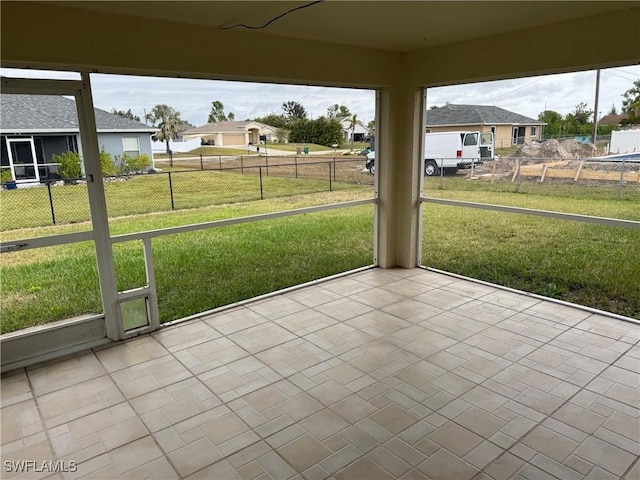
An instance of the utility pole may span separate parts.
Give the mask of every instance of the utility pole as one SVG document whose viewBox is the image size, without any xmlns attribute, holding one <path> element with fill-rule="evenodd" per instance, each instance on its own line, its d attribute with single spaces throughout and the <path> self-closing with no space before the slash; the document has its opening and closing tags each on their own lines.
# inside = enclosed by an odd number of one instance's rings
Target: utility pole
<svg viewBox="0 0 640 480">
<path fill-rule="evenodd" d="M 600 69 L 597 69 L 596 74 L 595 98 L 593 130 L 592 138 L 594 147 L 596 146 L 597 130 L 598 122 L 598 109 L 599 93 L 600 73 Z"/>
</svg>

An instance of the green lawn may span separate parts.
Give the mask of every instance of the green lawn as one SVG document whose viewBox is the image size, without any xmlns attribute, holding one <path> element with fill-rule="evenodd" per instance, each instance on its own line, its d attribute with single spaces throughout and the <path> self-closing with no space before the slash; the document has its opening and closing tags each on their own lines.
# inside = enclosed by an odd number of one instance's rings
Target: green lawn
<svg viewBox="0 0 640 480">
<path fill-rule="evenodd" d="M 329 179 L 298 178 L 299 179 L 262 175 L 262 189 L 257 169 L 245 169 L 245 175 L 235 171 L 217 171 L 213 170 L 199 171 L 188 170 L 169 174 L 142 175 L 106 182 L 104 186 L 108 212 L 111 218 L 155 212 L 165 212 L 173 209 L 179 210 L 264 199 L 269 199 L 302 194 L 329 191 Z M 53 224 L 48 191 L 45 187 L 0 190 L 0 222 L 3 232 L 24 228 L 48 226 Z M 90 217 L 86 185 L 51 186 L 51 197 L 53 202 L 56 224 L 68 224 L 88 221 Z M 331 189 L 338 190 L 363 188 L 357 185 L 341 182 L 332 182 Z M 169 177 L 173 193 L 173 205 L 170 188 Z"/>
<path fill-rule="evenodd" d="M 633 317 L 640 318 L 640 292 L 636 286 L 640 273 L 640 232 L 636 230 L 429 204 L 424 205 L 423 265 L 433 267 Z M 373 206 L 368 206 L 292 217 L 158 238 L 152 241 L 162 321 L 168 321 L 320 277 L 370 264 L 373 256 Z M 1 254 L 2 295 L 0 299 L 3 332 L 101 310 L 92 242 Z M 109 222 L 112 235 L 222 219 L 371 197 L 369 187 L 246 201 L 187 210 L 120 217 Z M 522 194 L 479 190 L 475 187 L 467 189 L 427 189 L 425 195 L 640 221 L 638 201 L 619 201 L 581 195 Z M 144 284 L 144 267 L 140 242 L 115 244 L 114 255 L 119 290 L 129 289 Z M 3 233 L 3 240 L 32 237 L 90 229 L 87 222 L 56 227 L 27 228 Z M 149 205 L 163 197 L 160 193 L 141 190 L 129 197 L 128 202 Z M 20 189 L 29 199 L 47 189 Z M 33 215 L 39 210 L 24 202 L 23 216 Z M 282 184 L 282 193 L 292 194 L 293 184 Z M 59 187 L 62 193 L 75 191 L 76 187 Z M 2 210 L 5 215 L 6 199 L 2 191 Z M 152 180 L 160 176 L 145 176 L 142 181 Z M 193 196 L 201 194 L 194 188 Z"/>
</svg>

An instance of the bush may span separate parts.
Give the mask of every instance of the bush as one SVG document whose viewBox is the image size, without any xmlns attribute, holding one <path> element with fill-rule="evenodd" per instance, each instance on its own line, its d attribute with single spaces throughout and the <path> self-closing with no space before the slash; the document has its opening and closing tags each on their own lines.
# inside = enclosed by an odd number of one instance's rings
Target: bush
<svg viewBox="0 0 640 480">
<path fill-rule="evenodd" d="M 57 172 L 60 177 L 65 180 L 76 180 L 82 177 L 81 160 L 80 156 L 77 152 L 67 151 L 57 155 L 53 155 L 52 158 L 53 163 L 58 163 Z"/>
<path fill-rule="evenodd" d="M 13 180 L 12 174 L 10 169 L 8 168 L 3 168 L 0 172 L 0 184 L 4 184 Z"/>
<path fill-rule="evenodd" d="M 118 174 L 118 170 L 112 159 L 110 154 L 106 152 L 103 148 L 100 152 L 100 158 L 102 174 L 105 176 L 112 176 Z"/>
<path fill-rule="evenodd" d="M 115 168 L 119 174 L 127 175 L 142 172 L 147 167 L 153 166 L 150 157 L 146 154 L 141 154 L 135 157 L 129 156 L 126 152 L 121 156 L 115 156 Z"/>
</svg>

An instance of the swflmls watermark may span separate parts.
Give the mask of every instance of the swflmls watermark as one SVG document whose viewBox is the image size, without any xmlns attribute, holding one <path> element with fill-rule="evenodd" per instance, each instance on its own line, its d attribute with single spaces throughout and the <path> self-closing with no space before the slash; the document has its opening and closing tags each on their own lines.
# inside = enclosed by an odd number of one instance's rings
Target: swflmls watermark
<svg viewBox="0 0 640 480">
<path fill-rule="evenodd" d="M 72 460 L 71 461 L 51 460 L 40 461 L 32 460 L 5 460 L 3 464 L 4 470 L 9 473 L 42 472 L 56 473 L 65 472 L 77 472 L 77 462 Z"/>
</svg>

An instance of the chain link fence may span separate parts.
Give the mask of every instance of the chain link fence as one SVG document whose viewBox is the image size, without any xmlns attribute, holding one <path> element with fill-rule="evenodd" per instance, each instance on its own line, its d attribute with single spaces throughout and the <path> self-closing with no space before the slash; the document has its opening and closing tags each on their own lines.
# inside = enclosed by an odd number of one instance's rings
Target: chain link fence
<svg viewBox="0 0 640 480">
<path fill-rule="evenodd" d="M 157 212 L 197 208 L 218 205 L 357 188 L 370 188 L 373 184 L 373 176 L 364 169 L 364 157 L 231 157 L 200 157 L 173 160 L 173 167 L 160 173 L 110 177 L 103 178 L 108 215 L 111 218 Z M 83 179 L 71 182 L 20 183 L 18 189 L 0 191 L 0 219 L 3 231 L 25 228 L 79 223 L 90 221 L 90 215 L 86 183 Z"/>
<path fill-rule="evenodd" d="M 462 169 L 454 173 L 441 168 L 433 177 L 425 177 L 424 190 L 434 189 L 499 191 L 548 195 L 599 198 L 626 200 L 640 200 L 640 161 L 603 161 L 599 159 L 583 158 L 564 159 L 552 158 L 524 158 L 520 157 L 486 161 L 481 165 L 473 165 L 468 169 Z"/>
</svg>

